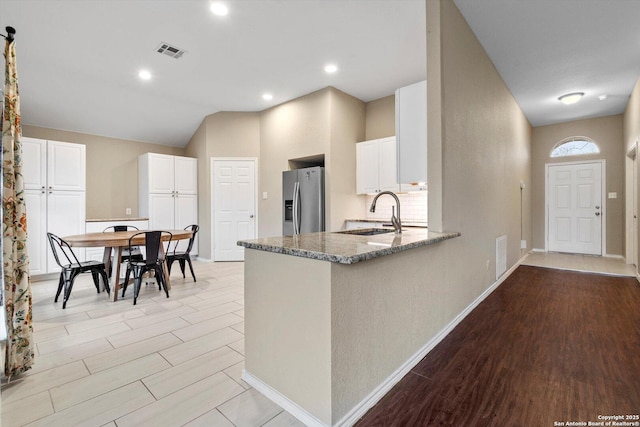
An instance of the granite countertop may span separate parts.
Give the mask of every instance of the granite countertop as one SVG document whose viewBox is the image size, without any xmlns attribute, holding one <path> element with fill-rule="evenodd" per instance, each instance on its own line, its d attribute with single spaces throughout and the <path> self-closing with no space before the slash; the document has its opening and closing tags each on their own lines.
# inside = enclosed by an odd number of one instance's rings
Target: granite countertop
<svg viewBox="0 0 640 427">
<path fill-rule="evenodd" d="M 402 227 L 417 227 L 428 228 L 428 222 L 419 221 L 402 220 Z M 386 219 L 348 219 L 344 222 L 352 222 L 375 223 L 383 223 L 391 225 L 390 220 Z"/>
<path fill-rule="evenodd" d="M 246 248 L 302 257 L 343 264 L 351 264 L 419 247 L 429 245 L 460 236 L 459 232 L 443 233 L 432 232 L 419 228 L 404 229 L 400 235 L 396 235 L 391 228 L 389 233 L 367 236 L 329 232 L 310 233 L 292 236 L 271 237 L 238 242 L 237 244 Z"/>
</svg>

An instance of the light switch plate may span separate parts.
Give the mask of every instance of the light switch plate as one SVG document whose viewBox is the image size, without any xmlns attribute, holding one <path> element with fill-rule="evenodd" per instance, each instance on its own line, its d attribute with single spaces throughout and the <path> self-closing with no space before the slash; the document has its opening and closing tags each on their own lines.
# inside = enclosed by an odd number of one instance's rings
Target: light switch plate
<svg viewBox="0 0 640 427">
<path fill-rule="evenodd" d="M 608 198 L 611 199 L 616 199 L 617 197 L 617 192 L 609 192 L 608 194 Z"/>
<path fill-rule="evenodd" d="M 265 200 L 268 199 L 268 194 L 267 192 L 263 192 L 262 194 L 262 198 Z"/>
</svg>

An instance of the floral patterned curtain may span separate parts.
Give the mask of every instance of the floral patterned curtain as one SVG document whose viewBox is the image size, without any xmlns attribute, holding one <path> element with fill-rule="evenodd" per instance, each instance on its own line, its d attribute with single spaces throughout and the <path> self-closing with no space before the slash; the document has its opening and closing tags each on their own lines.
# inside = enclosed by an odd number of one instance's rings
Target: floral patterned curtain
<svg viewBox="0 0 640 427">
<path fill-rule="evenodd" d="M 10 379 L 30 369 L 33 363 L 34 354 L 32 318 L 32 298 L 28 268 L 26 213 L 22 172 L 22 155 L 19 96 L 15 49 L 15 41 L 7 38 L 4 56 L 6 62 L 4 104 L 2 123 L 2 164 L 3 186 L 2 190 L 3 234 L 3 267 L 7 331 L 8 337 L 6 345 L 5 364 L 5 375 Z"/>
</svg>

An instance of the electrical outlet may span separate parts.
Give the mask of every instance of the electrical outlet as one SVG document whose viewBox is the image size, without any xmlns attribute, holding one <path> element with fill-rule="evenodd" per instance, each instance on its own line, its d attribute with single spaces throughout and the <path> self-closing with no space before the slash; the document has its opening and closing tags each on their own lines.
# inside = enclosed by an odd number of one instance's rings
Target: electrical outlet
<svg viewBox="0 0 640 427">
<path fill-rule="evenodd" d="M 526 249 L 527 247 L 527 241 L 525 240 L 521 240 L 521 249 Z"/>
<path fill-rule="evenodd" d="M 127 215 L 131 215 L 132 213 L 132 209 L 130 208 L 126 208 L 125 213 Z"/>
</svg>

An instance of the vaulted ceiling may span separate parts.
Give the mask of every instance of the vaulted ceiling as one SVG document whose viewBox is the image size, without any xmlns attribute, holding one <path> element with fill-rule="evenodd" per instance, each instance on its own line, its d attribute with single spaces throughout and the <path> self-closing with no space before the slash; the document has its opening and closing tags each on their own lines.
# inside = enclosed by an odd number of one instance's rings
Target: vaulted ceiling
<svg viewBox="0 0 640 427">
<path fill-rule="evenodd" d="M 205 116 L 220 111 L 258 111 L 330 85 L 367 102 L 391 94 L 396 88 L 426 78 L 425 0 L 228 0 L 229 15 L 222 17 L 211 14 L 209 0 L 57 0 L 3 0 L 0 4 L 0 27 L 15 26 L 23 123 L 31 125 L 184 147 Z M 640 37 L 636 20 L 640 13 L 640 1 L 620 0 L 454 0 L 533 126 L 621 113 L 640 72 Z M 178 60 L 156 51 L 163 41 L 187 52 Z M 571 106 L 562 105 L 556 98 L 567 92 L 585 92 L 583 100 Z M 137 75 L 142 68 L 150 71 L 151 79 L 143 82 Z M 339 67 L 335 74 L 327 74 L 323 67 L 332 62 Z M 273 99 L 264 101 L 262 94 L 271 92 Z"/>
</svg>

